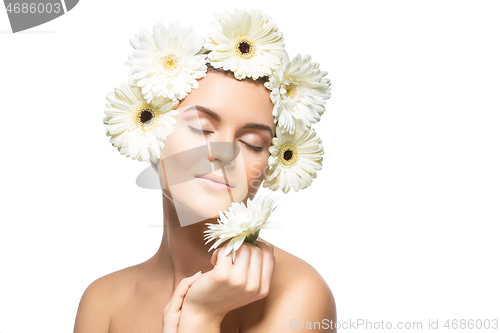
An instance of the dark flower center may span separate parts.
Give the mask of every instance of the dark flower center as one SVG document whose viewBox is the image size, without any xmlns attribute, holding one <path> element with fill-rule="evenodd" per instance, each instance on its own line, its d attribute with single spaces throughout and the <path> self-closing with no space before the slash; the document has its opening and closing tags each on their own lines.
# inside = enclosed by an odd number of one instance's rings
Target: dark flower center
<svg viewBox="0 0 500 333">
<path fill-rule="evenodd" d="M 293 151 L 289 150 L 286 150 L 283 154 L 283 158 L 288 161 L 291 159 L 292 159 L 293 155 Z"/>
<path fill-rule="evenodd" d="M 247 42 L 245 41 L 243 41 L 239 43 L 238 48 L 241 53 L 241 54 L 245 54 L 249 53 L 251 49 L 251 45 Z"/>
<path fill-rule="evenodd" d="M 146 109 L 144 110 L 142 110 L 140 114 L 140 121 L 142 124 L 146 124 L 150 122 L 153 117 L 153 113 L 150 110 Z"/>
</svg>

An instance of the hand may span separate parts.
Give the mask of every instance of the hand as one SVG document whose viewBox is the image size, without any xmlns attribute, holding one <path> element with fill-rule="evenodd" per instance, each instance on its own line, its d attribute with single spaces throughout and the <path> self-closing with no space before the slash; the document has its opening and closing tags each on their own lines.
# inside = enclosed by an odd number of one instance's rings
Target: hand
<svg viewBox="0 0 500 333">
<path fill-rule="evenodd" d="M 224 255 L 225 246 L 218 249 L 212 254 L 211 263 L 215 266 L 212 270 L 203 274 L 187 291 L 184 301 L 184 307 L 188 307 L 190 312 L 202 313 L 222 321 L 225 315 L 232 310 L 254 302 L 267 296 L 270 288 L 275 262 L 274 252 L 264 243 L 257 240 L 257 246 L 244 242 L 236 252 L 234 265 L 230 254 Z"/>
<path fill-rule="evenodd" d="M 177 333 L 178 328 L 180 320 L 181 309 L 183 304 L 184 298 L 188 290 L 193 283 L 202 275 L 200 271 L 192 276 L 183 279 L 179 284 L 173 294 L 169 302 L 164 310 L 163 321 L 162 333 Z"/>
</svg>

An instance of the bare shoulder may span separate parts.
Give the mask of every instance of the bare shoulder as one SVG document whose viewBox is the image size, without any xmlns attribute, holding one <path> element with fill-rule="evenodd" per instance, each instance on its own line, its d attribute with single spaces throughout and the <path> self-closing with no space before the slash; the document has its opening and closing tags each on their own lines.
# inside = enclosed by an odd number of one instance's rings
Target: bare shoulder
<svg viewBox="0 0 500 333">
<path fill-rule="evenodd" d="M 139 265 L 135 265 L 106 275 L 99 278 L 92 282 L 86 289 L 83 294 L 78 307 L 75 323 L 74 332 L 79 333 L 96 332 L 94 333 L 108 332 L 112 316 L 114 310 L 120 303 L 122 298 L 125 298 L 133 292 L 134 288 L 134 282 L 136 279 L 136 272 Z"/>
<path fill-rule="evenodd" d="M 247 329 L 240 329 L 240 332 L 250 333 L 257 332 L 294 332 L 298 329 L 306 329 L 310 332 L 335 332 L 334 325 L 336 321 L 336 307 L 334 298 L 330 288 L 327 283 L 314 267 L 305 261 L 279 248 L 274 245 L 275 266 L 272 283 L 268 296 L 262 300 L 248 305 L 255 307 L 251 310 L 259 312 L 258 318 L 250 318 L 253 323 L 257 321 L 259 325 L 246 326 Z M 311 327 L 305 327 L 310 323 Z M 313 326 L 316 321 L 316 327 Z"/>
<path fill-rule="evenodd" d="M 315 268 L 305 261 L 275 246 L 275 256 L 276 260 L 272 288 L 275 293 L 267 295 L 278 305 L 277 312 L 284 313 L 293 313 L 307 317 L 317 317 L 318 314 L 330 317 L 335 314 L 335 303 L 333 295 L 328 284 Z M 283 307 L 284 304 L 289 304 L 290 302 L 294 305 L 291 307 Z"/>
<path fill-rule="evenodd" d="M 294 255 L 278 247 L 274 246 L 275 264 L 275 268 L 273 276 L 273 287 L 275 287 L 274 291 L 279 291 L 279 293 L 282 297 L 286 293 L 291 293 L 302 290 L 304 288 L 312 292 L 322 292 L 322 294 L 328 294 L 333 297 L 330 289 L 327 283 L 315 268 L 305 261 Z M 270 243 L 264 240 L 258 239 L 269 245 Z"/>
</svg>

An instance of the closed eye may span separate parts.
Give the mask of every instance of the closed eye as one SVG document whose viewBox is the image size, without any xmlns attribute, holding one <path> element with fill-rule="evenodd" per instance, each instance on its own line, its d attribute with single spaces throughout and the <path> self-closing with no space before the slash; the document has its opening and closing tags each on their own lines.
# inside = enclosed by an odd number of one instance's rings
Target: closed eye
<svg viewBox="0 0 500 333">
<path fill-rule="evenodd" d="M 211 131 L 204 130 L 196 128 L 195 128 L 191 126 L 188 126 L 192 132 L 199 134 L 207 135 L 214 132 Z"/>
<path fill-rule="evenodd" d="M 201 129 L 196 128 L 188 125 L 188 126 L 192 132 L 199 134 L 207 135 L 213 133 L 212 131 L 209 131 Z M 244 145 L 256 152 L 261 152 L 263 149 L 263 147 L 262 147 L 251 145 L 245 142 L 240 140 Z"/>
<path fill-rule="evenodd" d="M 253 150 L 257 152 L 261 152 L 263 149 L 263 147 L 254 146 L 249 144 L 245 142 L 240 140 L 244 145 Z"/>
</svg>

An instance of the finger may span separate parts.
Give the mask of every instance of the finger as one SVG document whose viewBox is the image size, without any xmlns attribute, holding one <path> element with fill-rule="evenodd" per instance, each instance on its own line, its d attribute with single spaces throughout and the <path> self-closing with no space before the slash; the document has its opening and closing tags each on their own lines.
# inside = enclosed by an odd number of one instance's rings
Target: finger
<svg viewBox="0 0 500 333">
<path fill-rule="evenodd" d="M 216 263 L 214 267 L 214 271 L 217 273 L 222 273 L 223 275 L 228 274 L 231 272 L 233 267 L 232 262 L 232 258 L 231 254 L 226 255 L 224 254 L 226 245 L 224 247 L 217 249 L 219 250 L 217 254 Z"/>
<path fill-rule="evenodd" d="M 175 290 L 171 298 L 164 311 L 164 314 L 168 314 L 172 312 L 175 312 L 180 310 L 182 306 L 184 298 L 191 285 L 202 275 L 200 271 L 192 276 L 183 279 L 179 284 Z"/>
<path fill-rule="evenodd" d="M 270 248 L 272 253 L 274 254 L 274 252 L 275 248 L 273 244 L 263 241 L 259 240 L 256 241 L 257 246 L 260 242 L 260 244 L 264 244 L 268 246 Z"/>
<path fill-rule="evenodd" d="M 217 259 L 218 253 L 220 250 L 221 249 L 216 249 L 213 253 L 211 259 L 211 263 L 214 267 L 217 263 Z"/>
<path fill-rule="evenodd" d="M 189 278 L 187 283 L 188 287 L 191 287 L 193 283 L 201 277 L 204 274 L 200 271 L 189 277 Z M 189 290 L 189 288 L 187 289 Z M 187 294 L 187 291 L 186 292 Z M 184 295 L 185 297 L 185 294 Z"/>
<path fill-rule="evenodd" d="M 262 272 L 263 256 L 263 252 L 261 248 L 257 246 L 252 246 L 251 248 L 249 268 L 247 278 L 247 286 L 250 290 L 259 291 L 261 283 Z"/>
<path fill-rule="evenodd" d="M 250 260 L 251 248 L 253 245 L 244 242 L 236 252 L 233 273 L 233 275 L 236 280 L 244 284 L 247 280 L 248 271 L 250 267 Z"/>
<path fill-rule="evenodd" d="M 271 250 L 275 247 L 270 243 L 267 243 L 263 241 L 257 240 L 255 245 L 262 249 L 262 251 L 266 251 L 269 250 L 272 254 L 273 252 L 273 250 Z"/>
<path fill-rule="evenodd" d="M 269 246 L 263 242 L 257 241 L 256 243 L 258 247 L 262 249 L 262 263 L 261 288 L 261 292 L 267 295 L 268 292 L 271 285 L 275 264 L 275 258 Z"/>
</svg>

